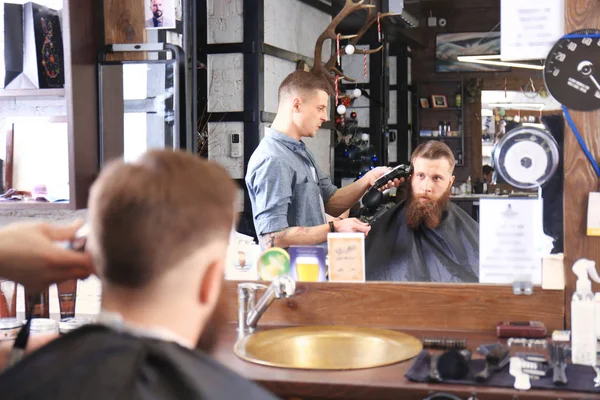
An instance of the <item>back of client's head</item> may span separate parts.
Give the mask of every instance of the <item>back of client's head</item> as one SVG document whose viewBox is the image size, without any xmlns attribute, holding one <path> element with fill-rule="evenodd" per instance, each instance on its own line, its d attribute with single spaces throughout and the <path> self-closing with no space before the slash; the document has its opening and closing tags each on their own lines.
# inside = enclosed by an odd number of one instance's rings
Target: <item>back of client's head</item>
<svg viewBox="0 0 600 400">
<path fill-rule="evenodd" d="M 165 150 L 149 151 L 134 163 L 113 162 L 104 168 L 91 190 L 89 205 L 90 236 L 88 246 L 103 284 L 103 308 L 108 303 L 122 312 L 141 304 L 151 304 L 155 307 L 185 307 L 189 317 L 194 316 L 204 320 L 213 308 L 220 290 L 226 251 L 230 233 L 235 221 L 234 200 L 236 193 L 235 185 L 222 167 L 184 152 Z"/>
</svg>

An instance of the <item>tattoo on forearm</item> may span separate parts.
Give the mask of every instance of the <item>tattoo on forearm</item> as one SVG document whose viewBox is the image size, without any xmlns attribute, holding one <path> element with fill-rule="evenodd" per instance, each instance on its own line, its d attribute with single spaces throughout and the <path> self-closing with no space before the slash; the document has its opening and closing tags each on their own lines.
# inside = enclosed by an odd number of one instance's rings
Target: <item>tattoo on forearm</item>
<svg viewBox="0 0 600 400">
<path fill-rule="evenodd" d="M 293 232 L 297 234 L 302 234 L 306 235 L 310 234 L 310 233 L 312 229 L 308 227 L 296 227 L 296 232 Z"/>
<path fill-rule="evenodd" d="M 267 248 L 275 247 L 275 241 L 279 241 L 283 239 L 289 235 L 298 235 L 296 234 L 309 235 L 313 229 L 310 227 L 290 227 L 278 232 L 270 233 L 262 236 L 263 241 L 267 243 Z"/>
</svg>

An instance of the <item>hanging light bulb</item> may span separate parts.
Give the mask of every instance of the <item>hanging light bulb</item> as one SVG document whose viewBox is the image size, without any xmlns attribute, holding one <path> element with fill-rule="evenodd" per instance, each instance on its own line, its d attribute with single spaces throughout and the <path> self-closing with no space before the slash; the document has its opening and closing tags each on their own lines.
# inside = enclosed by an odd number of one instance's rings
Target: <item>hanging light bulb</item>
<svg viewBox="0 0 600 400">
<path fill-rule="evenodd" d="M 362 94 L 361 90 L 359 88 L 355 88 L 352 93 L 354 98 L 359 98 Z"/>
<path fill-rule="evenodd" d="M 349 55 L 350 55 L 354 54 L 355 50 L 355 47 L 353 45 L 349 44 L 345 46 L 345 53 Z"/>
<path fill-rule="evenodd" d="M 342 104 L 341 104 L 337 106 L 337 113 L 341 115 L 341 114 L 345 114 L 346 112 L 346 107 Z"/>
</svg>

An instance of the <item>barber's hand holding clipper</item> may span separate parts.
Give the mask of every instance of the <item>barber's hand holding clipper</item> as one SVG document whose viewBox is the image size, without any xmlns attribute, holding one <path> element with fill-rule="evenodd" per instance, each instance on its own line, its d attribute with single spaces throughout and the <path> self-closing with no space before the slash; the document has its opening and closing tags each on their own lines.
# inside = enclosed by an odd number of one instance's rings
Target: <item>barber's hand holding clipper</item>
<svg viewBox="0 0 600 400">
<path fill-rule="evenodd" d="M 333 221 L 333 224 L 336 232 L 361 232 L 367 235 L 371 228 L 369 224 L 365 222 L 363 222 L 356 218 L 350 218 L 346 219 L 340 219 Z M 367 188 L 374 186 L 379 178 L 392 171 L 392 168 L 386 167 L 377 167 L 366 173 L 361 179 L 367 182 L 368 184 Z M 389 181 L 379 188 L 379 191 L 383 191 L 393 187 L 397 187 L 405 181 L 403 177 L 399 179 L 397 178 Z"/>
<path fill-rule="evenodd" d="M 83 225 L 83 221 L 77 221 L 72 224 L 64 226 L 37 222 L 31 223 L 14 223 L 0 230 L 0 277 L 21 283 L 28 290 L 37 291 L 47 288 L 50 284 L 73 279 L 86 279 L 93 271 L 91 256 L 87 253 L 74 251 L 57 245 L 57 242 L 73 241 L 79 228 Z"/>
<path fill-rule="evenodd" d="M 368 178 L 369 182 L 369 186 L 373 186 L 379 178 L 392 171 L 392 168 L 388 167 L 377 167 L 365 174 L 364 178 Z M 395 178 L 392 180 L 388 180 L 388 182 L 378 190 L 383 191 L 393 187 L 398 187 L 405 182 L 405 177 Z"/>
</svg>

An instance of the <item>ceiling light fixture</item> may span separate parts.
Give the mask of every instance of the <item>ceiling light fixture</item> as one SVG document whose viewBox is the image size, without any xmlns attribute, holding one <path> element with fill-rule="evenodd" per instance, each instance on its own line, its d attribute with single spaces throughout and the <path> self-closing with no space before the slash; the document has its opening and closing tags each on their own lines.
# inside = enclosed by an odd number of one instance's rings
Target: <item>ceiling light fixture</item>
<svg viewBox="0 0 600 400">
<path fill-rule="evenodd" d="M 466 62 L 483 64 L 501 66 L 521 68 L 531 69 L 536 70 L 543 70 L 545 66 L 525 63 L 509 62 L 505 62 L 500 60 L 501 55 L 481 55 L 479 56 L 458 56 L 457 60 L 461 62 Z"/>
<path fill-rule="evenodd" d="M 542 110 L 545 108 L 545 104 L 541 103 L 488 103 L 489 108 L 490 107 L 495 107 L 526 108 L 533 108 L 538 110 Z"/>
</svg>

